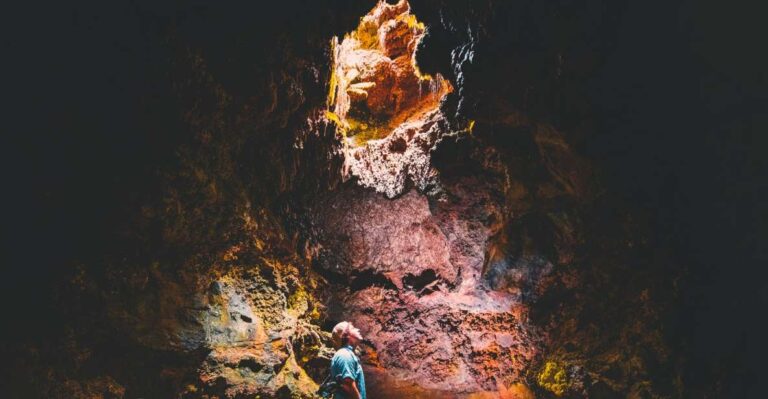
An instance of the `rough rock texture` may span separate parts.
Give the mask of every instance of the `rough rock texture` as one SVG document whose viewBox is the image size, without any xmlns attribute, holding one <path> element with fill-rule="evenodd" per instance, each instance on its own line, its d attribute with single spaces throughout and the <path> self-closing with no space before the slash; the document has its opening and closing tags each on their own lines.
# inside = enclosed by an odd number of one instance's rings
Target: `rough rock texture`
<svg viewBox="0 0 768 399">
<path fill-rule="evenodd" d="M 225 21 L 224 38 L 213 39 L 209 20 L 187 25 L 197 12 L 181 15 L 167 34 L 173 110 L 183 126 L 168 143 L 167 160 L 146 175 L 145 191 L 132 196 L 111 247 L 68 271 L 55 292 L 56 310 L 66 321 L 48 337 L 14 349 L 11 397 L 308 398 L 325 375 L 331 353 L 327 330 L 345 318 L 360 325 L 368 341 L 361 348 L 370 387 L 368 398 L 545 398 L 682 397 L 681 371 L 665 331 L 677 291 L 666 253 L 654 249 L 644 219 L 608 193 L 584 147 L 592 132 L 582 86 L 594 62 L 591 9 L 538 2 L 415 2 L 431 29 L 417 22 L 405 0 L 393 5 L 381 2 L 368 14 L 371 4 L 310 2 L 300 17 L 289 3 L 281 11 L 262 24 Z M 329 50 L 328 39 L 354 26 L 364 16 L 355 32 Z M 436 73 L 431 81 L 415 67 L 416 57 Z M 466 134 L 453 135 L 455 125 L 468 126 Z"/>
<path fill-rule="evenodd" d="M 546 331 L 530 323 L 529 315 L 537 297 L 550 284 L 546 279 L 556 265 L 571 266 L 575 241 L 574 226 L 548 227 L 525 213 L 533 213 L 523 182 L 517 181 L 520 172 L 504 170 L 505 165 L 495 163 L 499 152 L 486 150 L 468 155 L 476 160 L 453 160 L 453 168 L 478 167 L 487 169 L 486 174 L 457 176 L 450 169 L 439 196 L 430 198 L 413 190 L 393 200 L 353 188 L 342 190 L 314 204 L 311 211 L 316 265 L 329 275 L 340 275 L 344 285 L 339 287 L 329 306 L 333 318 L 351 320 L 360 325 L 371 345 L 366 355 L 374 387 L 411 383 L 410 394 L 420 389 L 450 396 L 488 391 L 526 379 L 526 374 L 539 356 L 547 336 Z M 552 156 L 551 152 L 571 153 L 562 141 L 559 145 L 542 145 L 539 149 L 542 159 Z M 562 178 L 553 172 L 545 181 L 535 182 L 543 187 L 554 187 Z M 549 195 L 566 196 L 577 195 L 552 188 Z M 548 240 L 555 251 L 543 252 L 535 246 L 547 244 Z M 529 237 L 526 229 L 540 229 L 539 237 Z M 551 206 L 538 205 L 548 212 L 556 211 Z M 460 148 L 472 148 L 462 139 Z M 578 175 L 580 180 L 587 172 L 582 169 Z M 513 242 L 523 250 L 515 251 Z"/>
<path fill-rule="evenodd" d="M 272 208 L 279 193 L 302 186 L 305 194 L 338 181 L 340 163 L 334 155 L 333 131 L 323 137 L 321 127 L 307 125 L 326 98 L 319 67 L 325 67 L 327 39 L 315 38 L 318 52 L 297 57 L 286 44 L 279 53 L 263 47 L 279 65 L 293 65 L 277 74 L 258 76 L 253 95 L 242 96 L 241 82 L 231 85 L 219 75 L 221 64 L 208 63 L 201 51 L 186 48 L 195 38 L 183 30 L 170 35 L 167 50 L 172 57 L 174 109 L 183 126 L 167 162 L 143 178 L 147 192 L 131 197 L 126 215 L 110 237 L 114 244 L 87 264 L 79 264 L 57 285 L 55 309 L 65 322 L 50 333 L 51 338 L 16 349 L 19 374 L 6 385 L 11 397 L 69 398 L 120 397 L 126 398 L 312 397 L 332 355 L 327 348 L 329 336 L 318 328 L 323 315 L 320 283 L 304 259 L 297 256 L 293 239 L 286 235 L 278 210 Z M 302 169 L 313 170 L 312 176 L 296 173 Z"/>
<path fill-rule="evenodd" d="M 374 193 L 346 190 L 318 203 L 320 242 L 323 249 L 318 254 L 320 267 L 347 276 L 350 288 L 334 298 L 340 306 L 338 318 L 347 318 L 359 325 L 374 351 L 366 357 L 372 367 L 377 367 L 390 376 L 372 375 L 372 384 L 383 386 L 379 379 L 387 378 L 414 383 L 422 388 L 453 393 L 474 392 L 495 388 L 497 379 L 505 382 L 517 380 L 538 351 L 537 345 L 540 338 L 526 321 L 526 311 L 519 300 L 519 292 L 488 290 L 482 280 L 484 251 L 500 217 L 498 193 L 474 179 L 465 179 L 450 188 L 452 199 L 430 203 L 427 197 L 412 191 L 394 200 L 388 200 Z"/>
<path fill-rule="evenodd" d="M 425 33 L 425 26 L 417 21 L 406 0 L 402 0 L 393 5 L 382 1 L 361 19 L 358 28 L 339 43 L 337 38 L 333 39 L 333 65 L 328 103 L 332 110 L 328 115 L 343 135 L 344 178 L 356 177 L 361 185 L 375 189 L 391 198 L 404 192 L 408 183 L 413 182 L 422 190 L 435 183 L 435 173 L 430 164 L 430 153 L 443 136 L 453 133 L 439 108 L 440 103 L 453 87 L 439 73 L 434 77 L 422 75 L 416 64 L 416 50 Z"/>
<path fill-rule="evenodd" d="M 399 126 L 386 138 L 370 141 L 364 146 L 344 149 L 344 165 L 343 172 L 345 176 L 355 176 L 360 185 L 372 188 L 391 198 L 403 193 L 411 182 L 419 189 L 426 192 L 438 184 L 437 172 L 431 165 L 431 153 L 442 138 L 451 134 L 450 127 L 439 110 L 434 110 L 417 120 L 405 122 Z"/>
</svg>

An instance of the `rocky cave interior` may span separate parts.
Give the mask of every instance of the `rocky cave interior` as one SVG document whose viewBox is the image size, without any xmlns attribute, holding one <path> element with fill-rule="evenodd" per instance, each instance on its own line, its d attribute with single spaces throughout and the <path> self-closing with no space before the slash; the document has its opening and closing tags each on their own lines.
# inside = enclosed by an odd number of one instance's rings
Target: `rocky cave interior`
<svg viewBox="0 0 768 399">
<path fill-rule="evenodd" d="M 699 267 L 697 262 L 721 264 L 732 248 L 705 249 L 754 220 L 754 208 L 731 198 L 727 217 L 719 205 L 690 206 L 690 197 L 710 195 L 709 176 L 734 177 L 718 168 L 734 159 L 711 122 L 700 111 L 721 105 L 690 101 L 694 94 L 727 97 L 732 89 L 712 84 L 701 94 L 695 57 L 679 50 L 678 14 L 659 2 L 642 6 L 609 1 L 322 1 L 239 5 L 132 3 L 122 6 L 89 4 L 40 23 L 63 24 L 61 41 L 42 48 L 77 58 L 40 83 L 56 102 L 52 115 L 30 128 L 62 127 L 71 137 L 47 134 L 48 149 L 26 161 L 41 165 L 37 184 L 4 209 L 45 209 L 7 216 L 15 228 L 8 259 L 19 275 L 3 298 L 20 328 L 12 328 L 1 347 L 7 361 L 1 390 L 11 397 L 66 398 L 312 398 L 333 354 L 329 331 L 336 322 L 347 319 L 359 326 L 365 338 L 359 349 L 371 398 L 701 398 L 748 397 L 757 371 L 739 354 L 737 340 L 758 336 L 762 330 L 736 319 L 766 298 L 752 298 L 763 282 L 738 280 L 715 266 Z M 697 238 L 702 213 L 716 222 L 737 219 L 716 238 Z M 761 167 L 753 153 L 744 154 L 745 167 Z M 698 153 L 687 131 L 709 144 Z M 738 243 L 745 253 L 756 253 L 753 240 Z M 756 183 L 740 180 L 735 191 Z M 8 181 L 32 181 L 20 175 Z"/>
</svg>

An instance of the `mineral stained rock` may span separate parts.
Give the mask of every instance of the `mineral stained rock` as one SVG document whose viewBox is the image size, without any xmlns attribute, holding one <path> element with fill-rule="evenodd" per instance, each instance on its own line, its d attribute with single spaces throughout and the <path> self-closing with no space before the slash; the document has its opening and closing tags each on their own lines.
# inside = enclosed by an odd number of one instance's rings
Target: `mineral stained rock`
<svg viewBox="0 0 768 399">
<path fill-rule="evenodd" d="M 403 192 L 410 181 L 422 189 L 435 182 L 435 172 L 429 163 L 430 153 L 443 136 L 451 133 L 439 106 L 444 97 L 453 90 L 451 84 L 439 74 L 432 76 L 422 74 L 416 63 L 416 50 L 425 33 L 425 28 L 410 11 L 410 4 L 405 0 L 393 4 L 381 1 L 361 20 L 357 29 L 344 37 L 340 44 L 337 38 L 333 38 L 333 58 L 328 117 L 335 122 L 339 131 L 343 133 L 344 178 L 356 177 L 361 185 L 373 188 L 391 198 Z"/>
<path fill-rule="evenodd" d="M 505 43 L 511 25 L 493 15 L 517 16 L 509 2 L 420 2 L 430 14 L 430 27 L 448 43 L 446 52 L 427 58 L 449 77 L 421 73 L 415 59 L 428 35 L 405 0 L 392 5 L 382 0 L 361 19 L 357 29 L 328 47 L 328 38 L 348 28 L 366 10 L 339 10 L 339 19 L 330 22 L 313 16 L 290 32 L 265 33 L 263 49 L 246 68 L 204 45 L 196 52 L 194 34 L 184 37 L 174 64 L 174 109 L 180 108 L 184 130 L 168 164 L 162 167 L 146 196 L 138 196 L 114 251 L 74 270 L 56 293 L 66 324 L 55 340 L 19 349 L 19 391 L 30 397 L 173 397 L 189 399 L 236 398 L 310 398 L 326 374 L 332 351 L 328 331 L 337 322 L 348 319 L 361 327 L 366 339 L 360 348 L 371 398 L 550 398 L 675 397 L 677 370 L 661 327 L 674 285 L 664 272 L 665 258 L 647 256 L 648 235 L 641 220 L 603 192 L 590 160 L 579 151 L 589 129 L 555 113 L 553 103 L 577 110 L 581 97 L 557 85 L 562 76 L 578 88 L 575 67 L 562 61 L 559 43 L 571 40 L 567 33 L 544 43 Z M 541 35 L 562 24 L 561 15 L 592 27 L 581 8 L 555 7 Z M 214 50 L 248 53 L 240 37 Z M 471 134 L 454 134 L 455 115 L 470 121 Z M 516 50 L 515 57 L 495 54 L 493 44 Z M 331 3 L 304 2 L 317 12 Z M 292 9 L 283 18 L 297 18 Z"/>
<path fill-rule="evenodd" d="M 541 333 L 526 321 L 527 309 L 517 287 L 499 290 L 488 287 L 483 276 L 485 253 L 490 239 L 500 227 L 498 221 L 502 220 L 501 198 L 497 190 L 475 179 L 467 177 L 446 188 L 452 198 L 445 201 L 433 201 L 413 190 L 394 200 L 354 188 L 341 191 L 318 203 L 314 211 L 322 235 L 319 239 L 324 249 L 318 254 L 320 265 L 329 271 L 347 276 L 351 290 L 340 290 L 336 298 L 338 318 L 348 319 L 359 325 L 370 343 L 373 352 L 369 354 L 373 386 L 384 386 L 387 379 L 415 383 L 419 387 L 440 392 L 467 393 L 495 389 L 497 381 L 518 381 L 539 350 Z"/>
</svg>

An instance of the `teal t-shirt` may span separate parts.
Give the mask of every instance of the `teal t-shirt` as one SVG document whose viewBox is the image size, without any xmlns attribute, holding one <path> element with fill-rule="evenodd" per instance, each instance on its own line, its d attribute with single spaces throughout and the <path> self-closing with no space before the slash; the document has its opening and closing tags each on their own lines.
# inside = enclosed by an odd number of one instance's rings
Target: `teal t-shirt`
<svg viewBox="0 0 768 399">
<path fill-rule="evenodd" d="M 358 357 L 355 355 L 351 346 L 347 345 L 336 351 L 331 361 L 331 375 L 334 377 L 341 375 L 342 379 L 351 378 L 355 381 L 362 399 L 366 399 L 366 394 L 364 377 L 362 368 Z M 349 399 L 346 393 L 341 389 L 334 394 L 334 399 Z"/>
</svg>

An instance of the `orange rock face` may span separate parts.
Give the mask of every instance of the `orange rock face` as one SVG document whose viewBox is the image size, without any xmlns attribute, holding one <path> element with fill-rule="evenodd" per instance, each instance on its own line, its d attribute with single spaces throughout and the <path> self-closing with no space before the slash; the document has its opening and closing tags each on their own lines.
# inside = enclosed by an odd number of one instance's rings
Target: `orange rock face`
<svg viewBox="0 0 768 399">
<path fill-rule="evenodd" d="M 421 74 L 415 62 L 416 48 L 425 33 L 425 28 L 410 12 L 410 5 L 404 0 L 394 5 L 382 1 L 368 14 L 362 18 L 357 30 L 345 36 L 341 43 L 334 39 L 334 64 L 332 84 L 329 102 L 342 130 L 350 136 L 360 136 L 354 143 L 361 144 L 368 140 L 384 138 L 403 122 L 419 118 L 426 112 L 436 109 L 443 97 L 452 90 L 451 85 L 439 75 L 432 77 Z"/>
<path fill-rule="evenodd" d="M 433 128 L 444 118 L 439 109 L 440 103 L 453 89 L 450 83 L 438 74 L 434 77 L 420 73 L 416 62 L 416 48 L 425 33 L 425 26 L 412 15 L 407 1 L 403 0 L 393 5 L 382 1 L 362 19 L 357 29 L 345 36 L 341 42 L 335 37 L 333 41 L 334 59 L 328 105 L 328 117 L 336 123 L 338 132 L 342 133 L 345 159 L 344 177 L 357 176 L 362 185 L 373 188 L 391 197 L 401 193 L 409 180 L 421 187 L 425 185 L 430 174 L 429 154 L 443 135 L 449 133 L 447 127 Z"/>
</svg>

